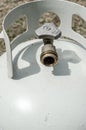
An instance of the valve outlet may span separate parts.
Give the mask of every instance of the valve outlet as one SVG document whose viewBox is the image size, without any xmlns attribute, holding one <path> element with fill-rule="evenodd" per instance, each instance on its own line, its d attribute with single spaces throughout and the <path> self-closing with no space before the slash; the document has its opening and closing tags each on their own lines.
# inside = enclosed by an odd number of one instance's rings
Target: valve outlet
<svg viewBox="0 0 86 130">
<path fill-rule="evenodd" d="M 40 56 L 40 60 L 42 64 L 46 65 L 44 66 L 50 66 L 48 67 L 56 65 L 58 62 L 58 55 L 56 51 L 55 46 L 54 46 L 51 44 L 47 44 L 42 47 L 42 52 Z"/>
</svg>

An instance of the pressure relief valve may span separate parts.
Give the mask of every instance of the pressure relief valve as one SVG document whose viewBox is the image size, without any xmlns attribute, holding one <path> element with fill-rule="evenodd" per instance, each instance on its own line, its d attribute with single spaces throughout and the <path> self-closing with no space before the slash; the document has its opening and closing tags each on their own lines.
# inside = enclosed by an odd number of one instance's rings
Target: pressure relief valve
<svg viewBox="0 0 86 130">
<path fill-rule="evenodd" d="M 45 66 L 49 66 L 50 67 L 55 65 L 56 63 L 57 65 L 58 59 L 58 54 L 57 54 L 55 46 L 53 44 L 54 39 L 58 39 L 61 35 L 61 31 L 57 28 L 59 27 L 56 27 L 54 23 L 45 23 L 44 25 L 38 28 L 35 32 L 38 38 L 43 39 L 44 46 L 42 48 L 42 52 L 40 56 L 40 59 L 43 65 L 44 63 Z"/>
</svg>

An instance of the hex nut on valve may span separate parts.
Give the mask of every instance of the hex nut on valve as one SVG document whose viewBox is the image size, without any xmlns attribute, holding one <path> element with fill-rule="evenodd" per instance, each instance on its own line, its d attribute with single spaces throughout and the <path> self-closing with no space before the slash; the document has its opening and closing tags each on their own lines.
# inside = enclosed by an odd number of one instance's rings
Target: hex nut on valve
<svg viewBox="0 0 86 130">
<path fill-rule="evenodd" d="M 58 60 L 58 54 L 57 54 L 55 46 L 53 45 L 53 41 L 54 39 L 58 39 L 61 35 L 61 31 L 52 23 L 46 23 L 41 27 L 39 28 L 35 31 L 37 36 L 39 36 L 37 37 L 43 39 L 44 45 L 42 48 L 42 52 L 40 58 L 40 60 L 42 63 L 43 64 L 46 66 L 50 66 L 48 67 L 53 66 L 56 64 L 57 64 Z"/>
</svg>

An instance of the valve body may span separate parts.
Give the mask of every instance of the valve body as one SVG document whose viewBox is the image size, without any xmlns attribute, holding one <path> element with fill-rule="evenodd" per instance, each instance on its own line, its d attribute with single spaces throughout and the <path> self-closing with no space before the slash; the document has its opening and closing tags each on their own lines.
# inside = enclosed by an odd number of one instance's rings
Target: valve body
<svg viewBox="0 0 86 130">
<path fill-rule="evenodd" d="M 58 54 L 57 54 L 55 46 L 53 45 L 53 41 L 54 39 L 58 39 L 61 35 L 61 31 L 52 23 L 45 23 L 44 25 L 36 30 L 36 35 L 37 33 L 38 38 L 42 38 L 44 43 L 44 47 L 43 45 L 42 50 L 40 57 L 40 60 L 42 63 L 43 64 L 46 66 L 50 66 L 48 67 L 56 65 L 58 62 Z"/>
</svg>

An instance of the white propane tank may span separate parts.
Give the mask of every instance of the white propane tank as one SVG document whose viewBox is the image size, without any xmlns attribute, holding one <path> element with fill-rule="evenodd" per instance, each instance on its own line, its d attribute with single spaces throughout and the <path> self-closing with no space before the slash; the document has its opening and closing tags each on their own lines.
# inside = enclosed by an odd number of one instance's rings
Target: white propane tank
<svg viewBox="0 0 86 130">
<path fill-rule="evenodd" d="M 0 33 L 0 38 L 3 38 L 5 40 L 6 50 L 7 53 L 3 54 L 0 58 L 0 130 L 86 130 L 86 39 L 71 29 L 71 19 L 73 14 L 79 14 L 86 22 L 86 8 L 74 3 L 62 0 L 41 0 L 27 3 L 17 7 L 8 13 L 3 22 L 3 30 L 1 34 Z M 54 45 L 58 54 L 58 64 L 52 67 L 48 67 L 42 64 L 40 60 L 41 49 L 43 45 L 43 41 L 40 39 L 36 39 L 28 41 L 25 40 L 32 36 L 38 27 L 38 23 L 37 22 L 40 15 L 49 11 L 55 12 L 60 17 L 61 23 L 59 28 L 61 31 L 63 36 L 70 38 L 74 40 L 69 40 L 61 38 L 53 42 Z M 29 30 L 15 38 L 11 43 L 8 36 L 6 32 L 7 27 L 22 14 L 26 15 L 30 28 Z M 8 72 L 8 77 L 7 75 Z"/>
</svg>

